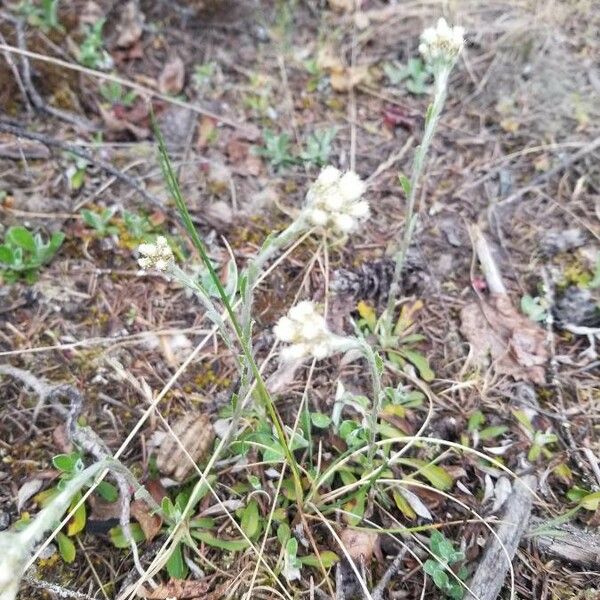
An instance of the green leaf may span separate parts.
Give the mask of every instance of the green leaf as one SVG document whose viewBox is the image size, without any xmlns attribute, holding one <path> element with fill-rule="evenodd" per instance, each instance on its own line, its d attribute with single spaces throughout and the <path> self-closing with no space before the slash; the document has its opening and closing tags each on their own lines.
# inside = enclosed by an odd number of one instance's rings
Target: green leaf
<svg viewBox="0 0 600 600">
<path fill-rule="evenodd" d="M 51 253 L 53 256 L 61 246 L 65 238 L 65 234 L 62 232 L 53 232 L 49 242 L 48 249 Z"/>
<path fill-rule="evenodd" d="M 76 471 L 76 470 L 80 470 L 83 465 L 80 454 L 78 452 L 74 452 L 69 454 L 60 454 L 53 457 L 52 460 L 53 465 L 59 470 L 66 473 L 72 473 Z"/>
<path fill-rule="evenodd" d="M 485 416 L 480 410 L 476 410 L 469 418 L 467 427 L 468 431 L 473 431 L 478 430 L 481 425 L 485 422 Z"/>
<path fill-rule="evenodd" d="M 13 262 L 13 252 L 9 246 L 4 244 L 0 246 L 0 263 L 4 263 L 10 266 Z"/>
<path fill-rule="evenodd" d="M 322 565 L 326 568 L 330 568 L 340 560 L 339 556 L 333 551 L 325 550 L 326 551 L 320 552 L 320 556 Z M 320 566 L 318 557 L 314 554 L 309 554 L 309 555 L 298 557 L 301 563 L 306 566 L 314 567 L 316 568 Z"/>
<path fill-rule="evenodd" d="M 242 539 L 240 540 L 225 540 L 215 537 L 211 532 L 195 530 L 191 532 L 192 537 L 201 541 L 212 547 L 215 547 L 223 550 L 235 552 L 245 550 L 249 545 L 247 541 Z"/>
<path fill-rule="evenodd" d="M 592 511 L 596 511 L 600 503 L 600 492 L 594 492 L 583 497 L 579 505 L 588 510 Z"/>
<path fill-rule="evenodd" d="M 185 579 L 188 573 L 188 567 L 183 558 L 182 544 L 178 543 L 173 550 L 166 564 L 167 571 L 170 577 L 176 579 Z"/>
<path fill-rule="evenodd" d="M 291 536 L 291 531 L 289 526 L 286 522 L 282 522 L 278 527 L 277 532 L 277 536 L 278 540 L 282 547 L 285 547 L 287 543 Z"/>
<path fill-rule="evenodd" d="M 482 429 L 479 433 L 479 438 L 483 441 L 491 440 L 501 435 L 510 429 L 506 426 L 499 425 L 501 426 L 492 426 Z"/>
<path fill-rule="evenodd" d="M 533 297 L 527 294 L 521 297 L 521 311 L 532 320 L 538 322 L 543 321 L 546 316 L 546 309 L 541 304 L 541 299 L 538 297 Z"/>
<path fill-rule="evenodd" d="M 20 247 L 36 255 L 37 248 L 34 237 L 26 228 L 19 226 L 11 227 L 6 231 L 5 240 L 12 245 Z"/>
<path fill-rule="evenodd" d="M 331 424 L 331 418 L 327 415 L 323 413 L 318 412 L 314 412 L 310 414 L 311 421 L 314 426 L 321 429 L 326 428 Z"/>
<path fill-rule="evenodd" d="M 76 555 L 76 549 L 74 544 L 72 540 L 63 533 L 59 532 L 56 537 L 58 545 L 59 553 L 64 562 L 68 563 L 72 563 L 75 559 Z"/>
<path fill-rule="evenodd" d="M 124 549 L 130 547 L 129 543 L 125 537 L 121 526 L 117 526 L 109 530 L 109 538 L 114 546 L 117 548 Z M 142 529 L 138 523 L 130 523 L 130 529 L 133 539 L 137 544 L 145 540 L 145 536 Z"/>
<path fill-rule="evenodd" d="M 435 374 L 430 367 L 427 358 L 417 351 L 405 349 L 404 348 L 400 350 L 400 354 L 416 367 L 422 379 L 427 382 L 431 382 L 435 378 Z"/>
<path fill-rule="evenodd" d="M 81 503 L 78 507 L 72 517 L 69 521 L 67 527 L 67 535 L 71 537 L 79 533 L 84 529 L 87 515 L 86 510 L 85 503 Z M 74 496 L 68 511 L 72 511 L 82 498 L 81 491 Z"/>
<path fill-rule="evenodd" d="M 105 500 L 109 502 L 114 502 L 118 499 L 119 495 L 118 491 L 116 487 L 110 483 L 106 481 L 102 481 L 97 485 L 96 490 L 101 497 Z"/>
<path fill-rule="evenodd" d="M 259 532 L 260 520 L 257 500 L 251 499 L 243 510 L 240 525 L 245 534 L 250 538 L 254 537 Z"/>
<path fill-rule="evenodd" d="M 399 181 L 404 193 L 407 197 L 410 195 L 411 189 L 411 184 L 409 179 L 403 174 L 399 174 Z"/>
</svg>

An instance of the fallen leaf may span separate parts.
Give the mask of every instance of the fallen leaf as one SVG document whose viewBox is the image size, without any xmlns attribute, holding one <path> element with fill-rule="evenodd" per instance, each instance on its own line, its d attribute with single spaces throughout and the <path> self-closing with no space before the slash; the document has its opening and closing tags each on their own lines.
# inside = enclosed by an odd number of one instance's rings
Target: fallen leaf
<svg viewBox="0 0 600 600">
<path fill-rule="evenodd" d="M 145 536 L 147 541 L 151 541 L 160 531 L 162 526 L 162 519 L 158 514 L 153 514 L 149 506 L 142 500 L 134 500 L 130 506 L 130 513 L 138 522 Z"/>
<path fill-rule="evenodd" d="M 202 116 L 199 123 L 198 130 L 197 149 L 203 149 L 209 145 L 210 141 L 214 139 L 216 131 L 216 121 L 211 117 L 206 116 Z"/>
<path fill-rule="evenodd" d="M 332 88 L 336 91 L 342 92 L 346 92 L 367 80 L 369 76 L 368 66 L 364 65 L 357 65 L 353 67 L 347 67 L 342 71 L 332 71 L 330 74 L 330 80 Z"/>
<path fill-rule="evenodd" d="M 368 564 L 371 560 L 374 553 L 379 558 L 381 551 L 379 547 L 379 534 L 347 528 L 341 532 L 339 537 L 349 556 L 355 561 L 363 561 Z"/>
<path fill-rule="evenodd" d="M 144 126 L 137 125 L 134 120 L 142 120 L 141 112 L 138 108 L 134 113 L 134 109 L 128 110 L 121 106 L 116 105 L 108 109 L 99 104 L 98 108 L 105 125 L 108 131 L 117 133 L 128 132 L 138 139 L 145 139 L 149 137 L 150 132 L 148 128 Z M 145 107 L 146 115 L 142 118 L 147 118 L 149 114 L 149 108 Z"/>
<path fill-rule="evenodd" d="M 366 81 L 369 76 L 369 71 L 367 65 L 356 65 L 352 67 L 344 65 L 338 54 L 331 47 L 325 47 L 320 52 L 317 58 L 317 64 L 319 68 L 329 73 L 331 86 L 335 91 L 344 92 L 348 91 L 357 85 Z"/>
<path fill-rule="evenodd" d="M 23 507 L 29 499 L 37 493 L 41 488 L 43 484 L 42 479 L 32 479 L 25 482 L 19 489 L 17 493 L 17 512 L 20 512 Z"/>
<path fill-rule="evenodd" d="M 180 57 L 175 56 L 166 63 L 158 79 L 158 89 L 162 94 L 173 95 L 180 93 L 183 89 L 185 76 L 185 67 L 183 61 Z"/>
<path fill-rule="evenodd" d="M 120 20 L 116 27 L 118 34 L 116 45 L 120 48 L 127 48 L 135 44 L 142 36 L 145 17 L 139 8 L 139 2 L 132 0 L 127 2 L 120 12 Z"/>
<path fill-rule="evenodd" d="M 175 599 L 180 600 L 202 598 L 212 597 L 212 594 L 207 594 L 209 587 L 209 583 L 204 580 L 189 580 L 171 579 L 170 581 L 161 584 L 156 588 L 150 591 L 145 588 L 140 589 L 139 594 L 144 598 L 151 600 L 160 600 Z"/>
<path fill-rule="evenodd" d="M 204 459 L 212 446 L 215 435 L 209 416 L 205 413 L 189 412 L 176 421 L 172 427 L 173 432 L 187 452 L 184 452 L 177 441 L 170 432 L 166 433 L 157 454 L 157 466 L 161 474 L 169 476 L 178 481 L 183 481 L 194 469 L 194 465 Z"/>
<path fill-rule="evenodd" d="M 545 364 L 548 358 L 548 351 L 546 347 L 546 333 L 541 327 L 516 310 L 506 294 L 491 294 L 488 300 L 471 302 L 462 308 L 461 315 L 461 331 L 472 347 L 474 360 L 484 368 L 489 365 L 490 355 L 495 370 L 499 373 L 511 376 L 515 379 L 541 384 L 545 382 Z"/>
</svg>

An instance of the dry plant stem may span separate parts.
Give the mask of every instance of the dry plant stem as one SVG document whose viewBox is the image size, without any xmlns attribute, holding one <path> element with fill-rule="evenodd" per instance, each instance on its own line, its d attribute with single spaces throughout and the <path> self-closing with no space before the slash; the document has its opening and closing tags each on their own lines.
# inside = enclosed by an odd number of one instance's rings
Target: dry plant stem
<svg viewBox="0 0 600 600">
<path fill-rule="evenodd" d="M 412 169 L 408 202 L 405 218 L 405 224 L 403 236 L 400 246 L 394 255 L 395 267 L 389 294 L 383 325 L 383 332 L 385 336 L 391 337 L 393 333 L 393 326 L 395 303 L 400 291 L 400 281 L 403 267 L 416 225 L 417 217 L 415 209 L 417 195 L 426 157 L 438 124 L 440 115 L 446 100 L 448 79 L 453 66 L 441 65 L 435 71 L 435 88 L 433 101 L 428 112 L 422 142 L 416 149 Z"/>
<path fill-rule="evenodd" d="M 408 547 L 403 547 L 388 568 L 374 589 L 372 593 L 373 600 L 383 600 L 385 591 L 391 580 L 399 570 L 402 564 L 404 557 L 408 551 Z"/>
<path fill-rule="evenodd" d="M 29 575 L 25 575 L 23 579 L 27 584 L 34 588 L 42 590 L 48 593 L 53 597 L 58 598 L 70 598 L 74 600 L 97 600 L 84 593 L 73 591 L 50 582 L 38 579 Z"/>
<path fill-rule="evenodd" d="M 489 291 L 494 294 L 502 294 L 506 295 L 507 292 L 502 279 L 500 272 L 492 255 L 489 246 L 485 237 L 477 225 L 470 226 L 470 234 L 473 241 L 475 251 L 481 265 L 482 270 L 484 274 Z"/>
<path fill-rule="evenodd" d="M 266 263 L 279 251 L 297 238 L 306 231 L 307 227 L 306 221 L 302 212 L 287 228 L 271 240 L 250 263 L 246 270 L 246 275 L 247 279 L 245 283 L 244 294 L 242 305 L 240 322 L 245 335 L 249 336 L 251 332 L 251 318 L 254 292 L 258 279 L 261 275 Z"/>
<path fill-rule="evenodd" d="M 466 600 L 496 600 L 503 586 L 506 574 L 510 566 L 506 559 L 506 553 L 512 559 L 522 537 L 527 530 L 532 507 L 533 499 L 531 491 L 537 487 L 537 479 L 535 475 L 527 475 L 514 481 L 513 490 L 506 502 L 503 519 L 497 531 L 497 537 L 490 538 L 487 547 L 470 584 L 470 593 L 466 596 Z M 514 590 L 511 590 L 511 598 L 514 597 Z"/>
<path fill-rule="evenodd" d="M 0 132 L 12 134 L 17 137 L 38 141 L 49 146 L 52 146 L 71 153 L 84 159 L 90 163 L 97 166 L 136 191 L 141 195 L 143 199 L 155 206 L 164 208 L 164 204 L 156 197 L 148 193 L 137 183 L 135 179 L 127 175 L 112 165 L 96 158 L 76 145 L 70 144 L 54 138 L 45 134 L 30 132 L 22 128 L 0 120 Z"/>
</svg>

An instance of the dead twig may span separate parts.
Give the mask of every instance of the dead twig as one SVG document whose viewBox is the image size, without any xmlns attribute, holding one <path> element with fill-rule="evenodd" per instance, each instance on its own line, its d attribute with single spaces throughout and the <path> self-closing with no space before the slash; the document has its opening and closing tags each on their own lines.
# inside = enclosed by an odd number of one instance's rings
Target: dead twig
<svg viewBox="0 0 600 600">
<path fill-rule="evenodd" d="M 394 559 L 372 592 L 372 596 L 373 600 L 383 600 L 383 596 L 391 580 L 399 570 L 402 564 L 404 557 L 408 551 L 408 547 L 403 547 Z"/>
<path fill-rule="evenodd" d="M 137 183 L 135 179 L 127 175 L 112 165 L 96 158 L 76 145 L 70 144 L 54 138 L 45 134 L 31 132 L 0 119 L 0 132 L 8 133 L 23 138 L 38 141 L 49 146 L 53 146 L 76 155 L 84 159 L 105 171 L 129 186 L 139 193 L 145 200 L 158 207 L 163 207 L 163 203 L 156 197 L 148 193 Z"/>
<path fill-rule="evenodd" d="M 532 517 L 527 538 L 531 539 L 538 548 L 543 553 L 572 563 L 589 570 L 598 570 L 600 566 L 600 535 L 590 531 L 585 531 L 573 525 L 566 523 L 554 526 L 539 518 Z"/>
<path fill-rule="evenodd" d="M 533 492 L 537 486 L 537 479 L 535 475 L 527 475 L 514 481 L 512 492 L 506 501 L 503 519 L 497 531 L 497 535 L 490 538 L 481 560 L 469 586 L 469 593 L 465 600 L 496 600 L 503 586 L 510 563 L 516 551 L 522 537 L 527 530 L 531 512 L 533 500 Z"/>
</svg>

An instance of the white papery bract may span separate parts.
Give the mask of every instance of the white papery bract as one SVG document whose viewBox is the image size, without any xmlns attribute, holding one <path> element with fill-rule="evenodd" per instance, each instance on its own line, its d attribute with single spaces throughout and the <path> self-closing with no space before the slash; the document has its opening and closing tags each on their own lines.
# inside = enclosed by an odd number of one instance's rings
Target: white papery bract
<svg viewBox="0 0 600 600">
<path fill-rule="evenodd" d="M 170 271 L 175 266 L 175 261 L 173 253 L 166 238 L 162 236 L 158 236 L 154 243 L 146 243 L 139 245 L 138 250 L 141 256 L 138 260 L 138 264 L 145 270 L 155 269 L 159 271 L 166 272 Z"/>
<path fill-rule="evenodd" d="M 282 350 L 281 357 L 284 362 L 312 356 L 317 359 L 325 358 L 337 350 L 341 339 L 330 331 L 323 316 L 318 312 L 314 303 L 310 301 L 302 301 L 289 310 L 288 315 L 280 318 L 274 329 L 274 333 L 279 341 L 291 344 Z"/>
<path fill-rule="evenodd" d="M 450 27 L 444 18 L 440 18 L 435 27 L 431 27 L 424 30 L 421 36 L 421 42 L 419 46 L 419 50 L 421 54 L 427 62 L 432 63 L 438 62 L 453 64 L 460 53 L 464 45 L 464 28 L 459 26 Z"/>
<path fill-rule="evenodd" d="M 323 169 L 309 190 L 306 197 L 306 217 L 311 225 L 331 230 L 337 233 L 346 234 L 356 230 L 360 221 L 368 217 L 369 213 L 368 201 L 360 200 L 365 191 L 365 184 L 355 172 L 351 171 L 343 173 L 332 165 Z"/>
</svg>

